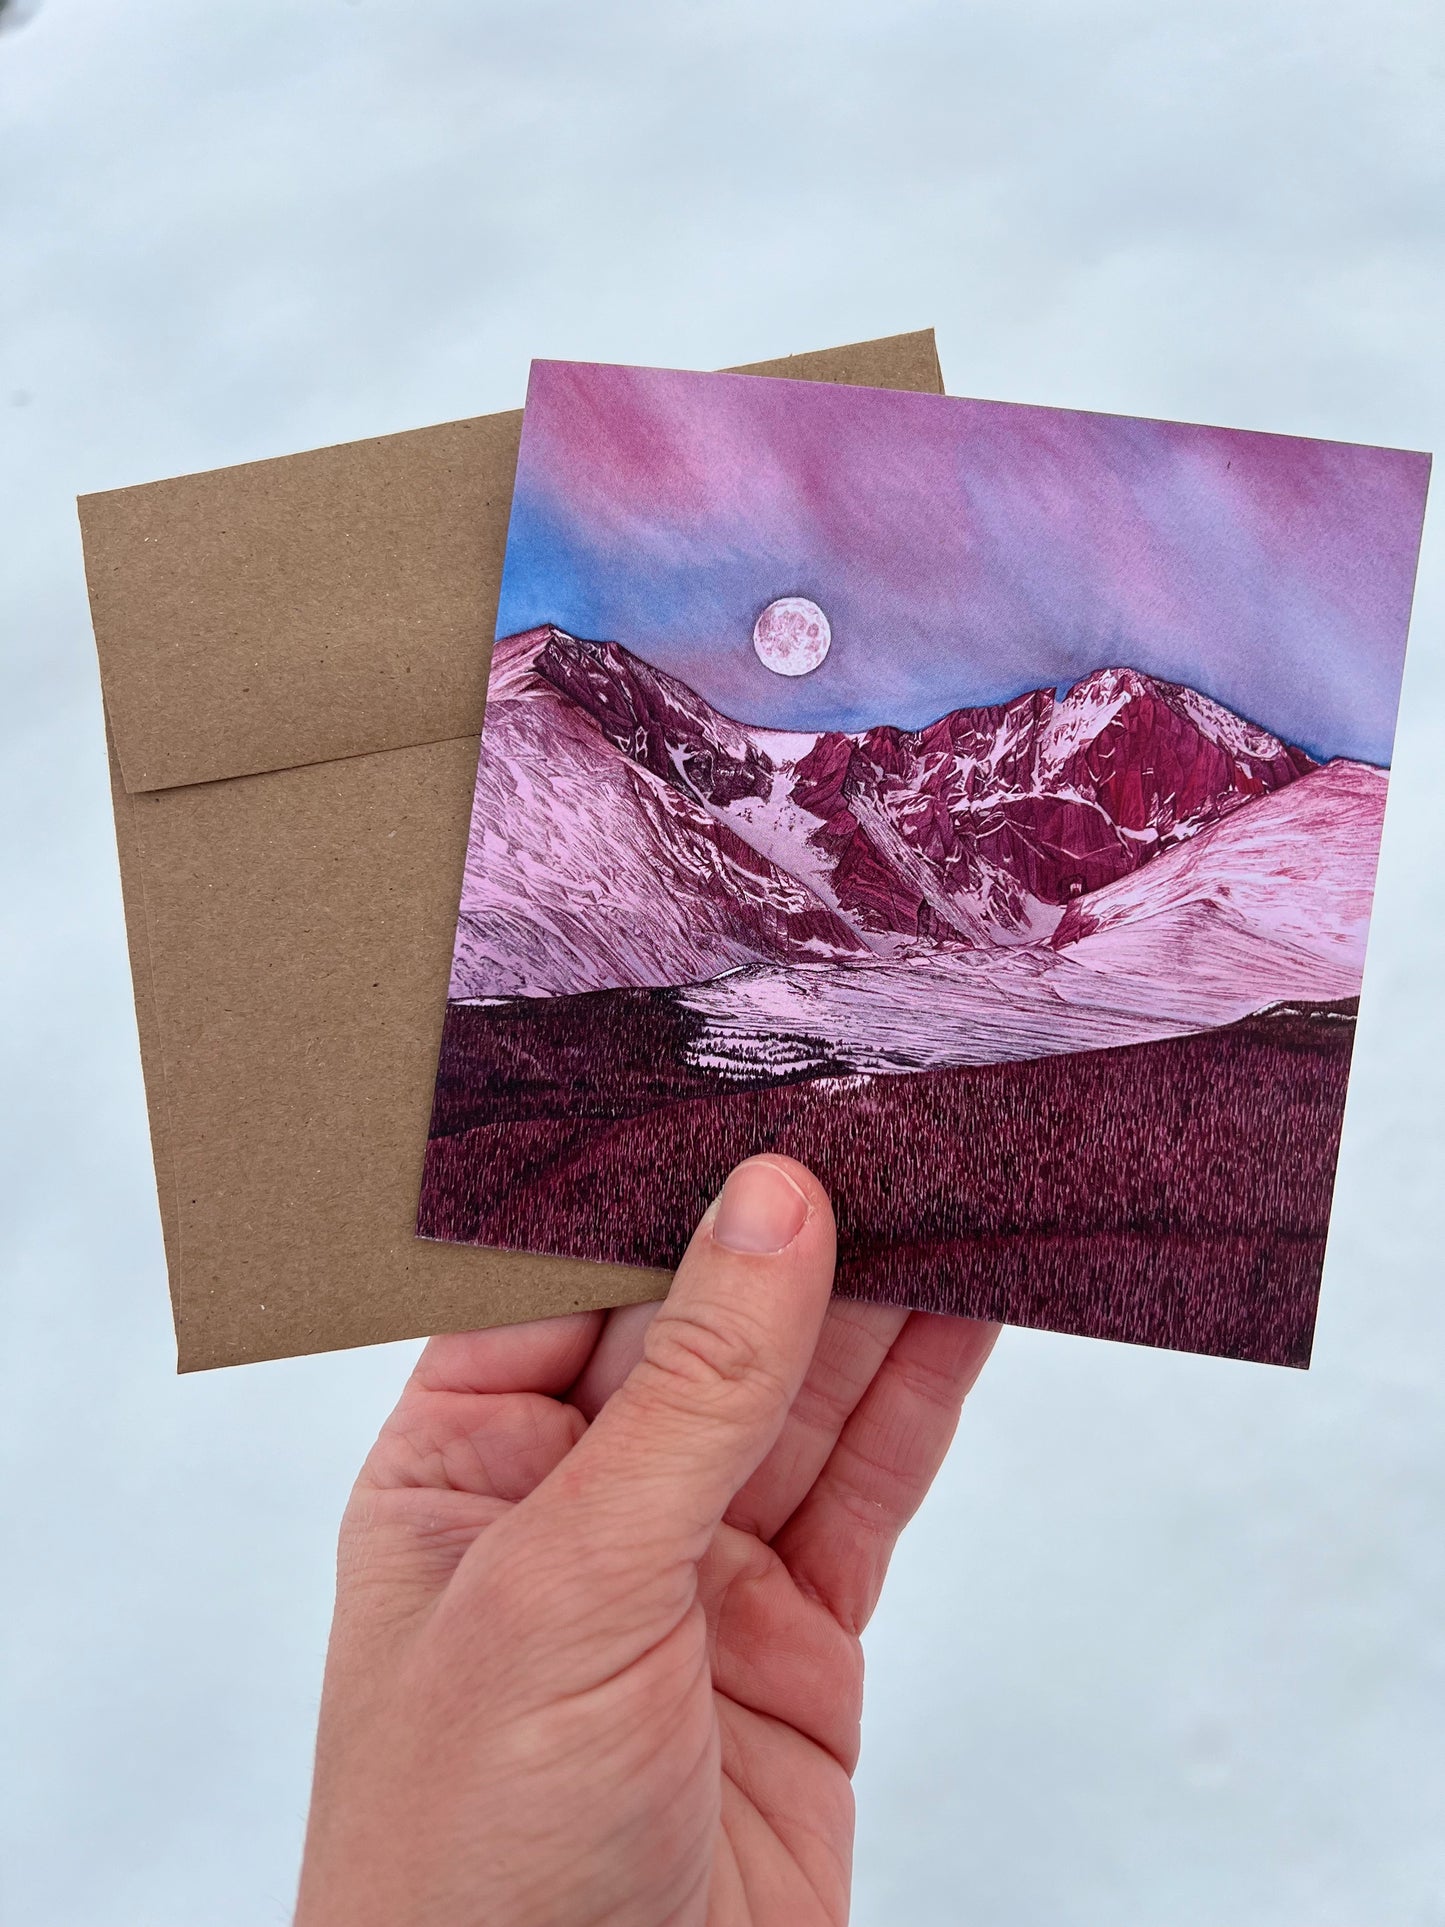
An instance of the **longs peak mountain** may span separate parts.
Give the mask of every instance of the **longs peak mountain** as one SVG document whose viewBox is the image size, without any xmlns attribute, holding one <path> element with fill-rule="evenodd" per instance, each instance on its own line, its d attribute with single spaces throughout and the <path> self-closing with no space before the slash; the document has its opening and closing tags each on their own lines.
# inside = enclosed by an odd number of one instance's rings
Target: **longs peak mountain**
<svg viewBox="0 0 1445 1927">
<path fill-rule="evenodd" d="M 451 995 L 468 998 L 699 981 L 740 965 L 897 957 L 1060 944 L 1088 932 L 1088 900 L 1251 803 L 1318 771 L 1314 760 L 1196 691 L 1125 668 L 1101 668 L 1061 695 L 1045 687 L 998 705 L 953 711 L 916 732 L 883 725 L 858 733 L 787 733 L 746 726 L 720 714 L 688 686 L 613 643 L 577 639 L 550 625 L 499 641 L 494 659 Z"/>
</svg>

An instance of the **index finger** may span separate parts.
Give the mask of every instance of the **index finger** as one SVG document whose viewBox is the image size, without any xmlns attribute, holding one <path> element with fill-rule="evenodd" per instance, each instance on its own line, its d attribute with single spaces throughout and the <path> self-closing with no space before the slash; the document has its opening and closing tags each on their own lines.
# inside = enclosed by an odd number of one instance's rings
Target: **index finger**
<svg viewBox="0 0 1445 1927">
<path fill-rule="evenodd" d="M 873 1612 L 897 1538 L 922 1501 L 949 1447 L 964 1401 L 992 1350 L 999 1327 L 982 1321 L 916 1312 L 910 1315 L 873 1380 L 846 1423 L 815 1485 L 771 1543 L 800 1585 L 823 1601 L 847 1629 L 860 1634 Z"/>
<path fill-rule="evenodd" d="M 579 1378 L 603 1330 L 605 1314 L 593 1310 L 475 1332 L 439 1335 L 429 1340 L 418 1359 L 410 1381 L 428 1392 L 490 1393 L 532 1391 L 558 1396 Z"/>
</svg>

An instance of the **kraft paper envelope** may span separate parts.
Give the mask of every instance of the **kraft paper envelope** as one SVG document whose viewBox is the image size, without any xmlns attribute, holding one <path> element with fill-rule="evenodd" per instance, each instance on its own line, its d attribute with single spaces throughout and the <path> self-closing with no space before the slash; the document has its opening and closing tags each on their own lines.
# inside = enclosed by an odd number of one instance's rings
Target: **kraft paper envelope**
<svg viewBox="0 0 1445 1927">
<path fill-rule="evenodd" d="M 189 1370 L 493 1324 L 661 1295 L 665 1273 L 419 1241 L 414 1230 L 521 417 L 517 411 L 82 498 L 79 507 L 104 698 L 129 950 L 181 1370 Z M 759 364 L 741 373 L 942 392 L 932 331 Z"/>
</svg>

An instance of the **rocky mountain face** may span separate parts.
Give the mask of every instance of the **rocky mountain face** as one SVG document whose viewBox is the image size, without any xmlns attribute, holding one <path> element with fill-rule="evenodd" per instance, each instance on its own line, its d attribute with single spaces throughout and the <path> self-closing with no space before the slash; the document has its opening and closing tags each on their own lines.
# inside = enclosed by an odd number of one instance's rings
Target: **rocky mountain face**
<svg viewBox="0 0 1445 1927">
<path fill-rule="evenodd" d="M 1148 869 L 1172 867 L 1170 853 L 1257 800 L 1321 773 L 1308 756 L 1197 692 L 1126 668 L 1101 668 L 1064 693 L 1040 688 L 999 706 L 957 710 L 915 732 L 882 726 L 858 733 L 795 734 L 749 727 L 719 714 L 692 689 L 611 642 L 590 642 L 544 627 L 496 645 L 451 994 L 468 998 L 703 981 L 739 967 L 1058 948 L 1090 933 L 1089 901 Z"/>
<path fill-rule="evenodd" d="M 603 735 L 634 764 L 709 806 L 724 808 L 745 798 L 765 796 L 770 789 L 774 766 L 743 726 L 719 714 L 685 684 L 643 662 L 616 643 L 581 641 L 552 628 L 532 658 L 537 674 L 591 718 Z"/>
<path fill-rule="evenodd" d="M 1315 767 L 1313 761 L 1196 693 L 1128 669 L 1104 668 L 1060 695 L 1050 688 L 1028 692 L 1007 705 L 952 712 L 917 733 L 877 727 L 858 737 L 825 734 L 794 769 L 793 799 L 821 823 L 814 840 L 834 857 L 833 889 L 866 926 L 973 945 L 1032 941 L 1070 902 L 1116 881 L 1252 798 L 1278 790 Z"/>
</svg>

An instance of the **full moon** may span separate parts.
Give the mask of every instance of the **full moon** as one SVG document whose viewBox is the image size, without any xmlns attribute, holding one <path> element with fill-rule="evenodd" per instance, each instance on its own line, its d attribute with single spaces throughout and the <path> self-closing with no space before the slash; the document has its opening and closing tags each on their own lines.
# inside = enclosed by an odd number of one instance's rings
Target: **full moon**
<svg viewBox="0 0 1445 1927">
<path fill-rule="evenodd" d="M 815 603 L 805 597 L 789 596 L 772 601 L 758 616 L 753 633 L 754 648 L 762 664 L 772 672 L 789 677 L 802 676 L 816 669 L 827 655 L 831 642 L 831 630 L 827 617 Z"/>
</svg>

